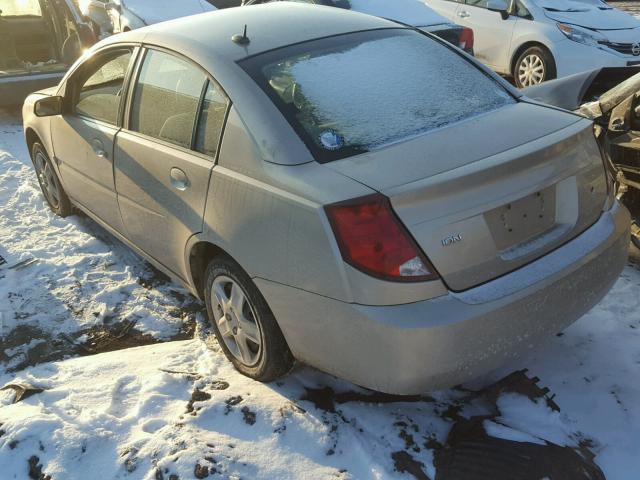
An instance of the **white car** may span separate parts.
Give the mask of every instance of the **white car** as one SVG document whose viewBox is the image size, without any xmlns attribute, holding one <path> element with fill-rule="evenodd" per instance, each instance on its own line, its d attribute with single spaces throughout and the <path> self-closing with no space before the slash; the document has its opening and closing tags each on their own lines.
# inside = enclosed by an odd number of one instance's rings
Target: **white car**
<svg viewBox="0 0 640 480">
<path fill-rule="evenodd" d="M 113 33 L 124 32 L 156 23 L 173 19 L 215 10 L 217 9 L 212 4 L 205 0 L 112 0 L 104 5 L 110 15 L 113 26 Z"/>
<path fill-rule="evenodd" d="M 498 73 L 513 76 L 518 87 L 526 87 L 554 78 L 603 67 L 616 67 L 640 64 L 640 21 L 633 17 L 598 0 L 424 0 L 427 4 L 441 14 L 461 25 L 473 29 L 475 38 L 474 51 L 477 58 Z"/>
</svg>

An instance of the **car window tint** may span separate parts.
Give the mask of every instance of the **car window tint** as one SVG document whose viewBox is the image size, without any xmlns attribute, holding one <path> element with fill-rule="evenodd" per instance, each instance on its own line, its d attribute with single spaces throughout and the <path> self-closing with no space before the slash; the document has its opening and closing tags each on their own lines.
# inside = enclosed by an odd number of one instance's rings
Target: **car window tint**
<svg viewBox="0 0 640 480">
<path fill-rule="evenodd" d="M 201 112 L 198 123 L 196 143 L 196 150 L 214 157 L 216 156 L 220 137 L 223 127 L 228 104 L 227 98 L 218 85 L 213 82 L 209 82 L 204 98 Z"/>
<path fill-rule="evenodd" d="M 2 12 L 2 16 L 34 16 L 38 17 L 42 16 L 41 6 L 39 0 L 0 0 L 0 11 Z"/>
<path fill-rule="evenodd" d="M 81 76 L 77 88 L 77 94 L 75 106 L 75 112 L 80 115 L 107 122 L 114 125 L 117 123 L 118 112 L 125 78 L 132 55 L 132 51 L 128 50 L 120 51 L 96 58 L 96 63 L 89 63 Z"/>
<path fill-rule="evenodd" d="M 199 101 L 206 78 L 203 72 L 189 63 L 164 52 L 149 50 L 145 57 L 136 86 L 131 110 L 130 129 L 186 148 L 190 148 L 193 128 Z"/>
</svg>

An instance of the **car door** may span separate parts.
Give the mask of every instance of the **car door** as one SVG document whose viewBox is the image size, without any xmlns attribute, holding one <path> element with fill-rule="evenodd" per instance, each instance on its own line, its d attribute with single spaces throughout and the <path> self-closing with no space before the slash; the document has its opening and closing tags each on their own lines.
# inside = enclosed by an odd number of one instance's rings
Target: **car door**
<svg viewBox="0 0 640 480">
<path fill-rule="evenodd" d="M 457 12 L 460 4 L 465 2 L 462 0 L 425 0 L 426 4 L 438 13 L 442 15 L 452 21 L 452 22 L 459 23 L 458 21 Z"/>
<path fill-rule="evenodd" d="M 68 193 L 72 199 L 114 229 L 122 233 L 123 229 L 116 197 L 113 170 L 113 160 L 114 140 L 119 128 L 119 118 L 123 102 L 123 94 L 137 48 L 133 46 L 118 46 L 98 53 L 78 68 L 67 82 L 65 96 L 65 114 L 51 118 L 51 127 L 54 155 L 59 167 L 63 182 Z"/>
<path fill-rule="evenodd" d="M 213 167 L 228 103 L 223 91 L 198 67 L 185 59 L 161 50 L 148 49 L 142 62 L 131 96 L 127 126 L 117 136 L 115 151 L 115 180 L 120 208 L 128 238 L 147 254 L 180 276 L 184 278 L 184 252 L 187 241 L 193 234 L 201 231 L 210 175 Z"/>
<path fill-rule="evenodd" d="M 474 33 L 474 56 L 491 68 L 501 73 L 510 73 L 510 62 L 509 53 L 514 30 L 517 20 L 517 16 L 509 15 L 505 20 L 500 13 L 489 9 L 501 8 L 507 11 L 510 7 L 510 0 L 467 0 L 458 7 L 456 14 L 456 23 L 472 29 Z"/>
</svg>

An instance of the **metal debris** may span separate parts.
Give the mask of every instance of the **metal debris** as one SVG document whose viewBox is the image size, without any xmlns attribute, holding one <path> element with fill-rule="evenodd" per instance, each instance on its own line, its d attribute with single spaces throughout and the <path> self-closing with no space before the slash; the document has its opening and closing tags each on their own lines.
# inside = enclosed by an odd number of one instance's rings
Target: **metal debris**
<svg viewBox="0 0 640 480">
<path fill-rule="evenodd" d="M 604 474 L 593 460 L 594 456 L 588 448 L 582 446 L 575 449 L 567 446 L 560 446 L 547 441 L 546 444 L 523 442 L 491 437 L 485 432 L 484 421 L 495 417 L 489 416 L 479 416 L 457 421 L 449 435 L 446 446 L 435 453 L 436 480 L 538 480 L 543 479 L 580 480 L 605 480 Z"/>
<path fill-rule="evenodd" d="M 21 384 L 16 383 L 12 384 L 8 384 L 0 388 L 0 392 L 1 391 L 12 389 L 15 393 L 15 397 L 13 403 L 17 403 L 24 399 L 36 394 L 43 392 L 45 390 L 42 388 L 36 387 L 29 384 Z"/>
<path fill-rule="evenodd" d="M 30 258 L 19 262 L 9 267 L 9 269 L 18 271 L 27 268 L 32 265 L 38 262 L 38 260 L 34 258 Z"/>
</svg>

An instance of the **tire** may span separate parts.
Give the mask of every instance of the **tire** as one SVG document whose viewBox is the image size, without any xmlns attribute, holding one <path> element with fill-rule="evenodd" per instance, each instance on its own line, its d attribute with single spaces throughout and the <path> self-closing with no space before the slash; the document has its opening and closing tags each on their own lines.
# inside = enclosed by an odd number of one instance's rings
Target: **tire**
<svg viewBox="0 0 640 480">
<path fill-rule="evenodd" d="M 220 256 L 213 259 L 208 266 L 205 275 L 205 299 L 208 317 L 218 342 L 226 356 L 240 373 L 258 381 L 267 382 L 274 380 L 288 373 L 293 367 L 294 359 L 273 314 L 269 308 L 264 298 L 248 275 L 230 257 Z"/>
<path fill-rule="evenodd" d="M 527 49 L 518 57 L 514 65 L 513 71 L 513 75 L 515 83 L 518 88 L 525 88 L 531 86 L 556 78 L 556 69 L 555 62 L 552 55 L 546 48 L 535 46 Z"/>
<path fill-rule="evenodd" d="M 58 178 L 52 162 L 43 146 L 39 142 L 35 142 L 32 147 L 31 156 L 40 186 L 44 197 L 52 211 L 57 215 L 61 217 L 67 217 L 73 213 L 72 205 L 67 195 Z"/>
</svg>

